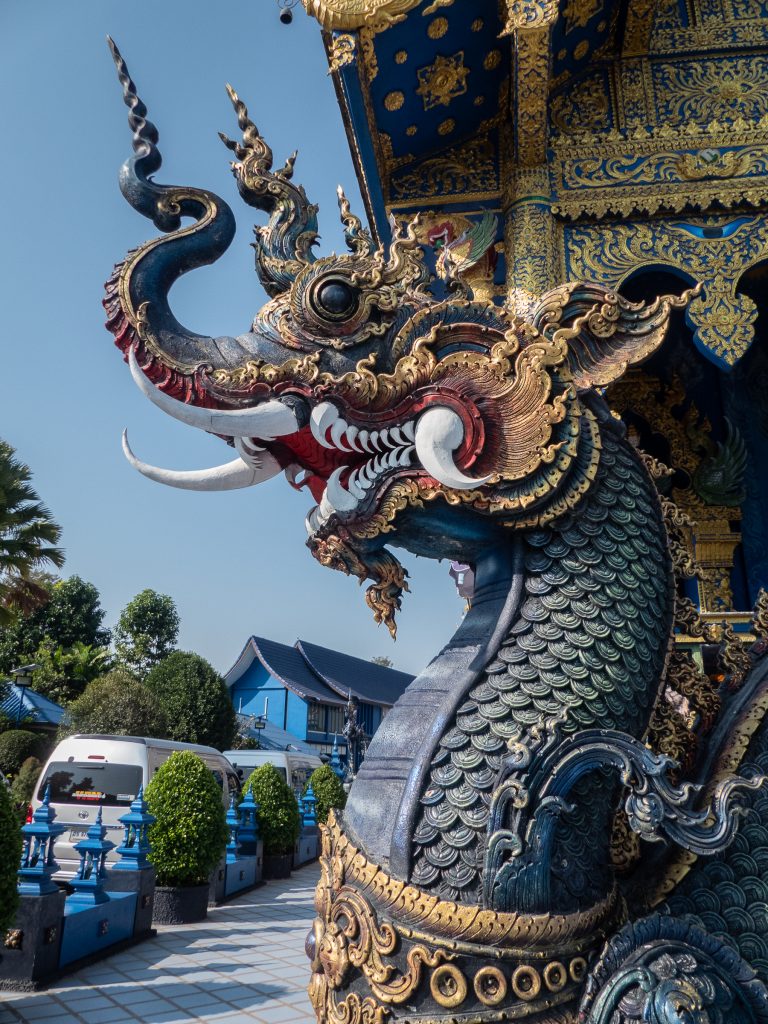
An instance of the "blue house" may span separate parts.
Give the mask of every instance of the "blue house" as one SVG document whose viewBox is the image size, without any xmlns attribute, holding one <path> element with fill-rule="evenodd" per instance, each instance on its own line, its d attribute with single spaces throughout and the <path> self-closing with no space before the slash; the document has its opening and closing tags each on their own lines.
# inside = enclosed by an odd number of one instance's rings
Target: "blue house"
<svg viewBox="0 0 768 1024">
<path fill-rule="evenodd" d="M 343 754 L 345 745 L 342 733 L 345 717 L 345 706 L 350 695 L 358 701 L 358 720 L 369 738 L 374 734 L 385 714 L 413 679 L 411 675 L 300 640 L 291 646 L 251 635 L 234 665 L 224 676 L 235 711 L 243 715 L 265 715 L 267 722 L 307 743 L 319 753 L 330 753 L 336 736 Z"/>
</svg>

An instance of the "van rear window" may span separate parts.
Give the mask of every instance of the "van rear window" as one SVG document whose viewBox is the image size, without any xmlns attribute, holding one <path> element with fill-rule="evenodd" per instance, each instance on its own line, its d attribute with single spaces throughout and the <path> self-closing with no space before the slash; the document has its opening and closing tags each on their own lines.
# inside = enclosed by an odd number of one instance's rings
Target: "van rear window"
<svg viewBox="0 0 768 1024">
<path fill-rule="evenodd" d="M 142 782 L 142 771 L 141 766 L 104 763 L 90 761 L 86 763 L 66 762 L 54 762 L 49 765 L 38 789 L 38 799 L 42 800 L 46 787 L 50 784 L 50 802 L 56 804 L 103 804 L 107 806 L 127 807 L 135 799 Z"/>
</svg>

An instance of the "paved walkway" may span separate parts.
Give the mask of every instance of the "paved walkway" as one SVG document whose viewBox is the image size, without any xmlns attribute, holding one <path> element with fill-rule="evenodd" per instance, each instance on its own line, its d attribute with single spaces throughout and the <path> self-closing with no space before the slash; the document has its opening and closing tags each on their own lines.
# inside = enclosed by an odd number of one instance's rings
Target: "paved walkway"
<svg viewBox="0 0 768 1024">
<path fill-rule="evenodd" d="M 201 1021 L 217 1024 L 311 1024 L 315 1019 L 306 992 L 310 972 L 303 945 L 314 911 L 312 894 L 320 872 L 316 863 L 297 870 L 289 880 L 272 882 L 209 912 L 208 919 L 200 924 L 160 928 L 156 937 L 115 955 L 64 979 L 56 987 L 35 993 L 0 992 L 0 1024 L 103 1024 L 140 1021 L 144 1024 L 189 1024 Z"/>
</svg>

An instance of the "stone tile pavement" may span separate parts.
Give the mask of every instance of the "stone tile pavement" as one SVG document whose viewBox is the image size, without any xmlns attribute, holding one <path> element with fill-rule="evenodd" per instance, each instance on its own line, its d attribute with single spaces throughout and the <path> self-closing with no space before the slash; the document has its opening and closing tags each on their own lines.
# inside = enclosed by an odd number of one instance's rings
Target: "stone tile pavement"
<svg viewBox="0 0 768 1024">
<path fill-rule="evenodd" d="M 140 1021 L 144 1024 L 189 1024 L 202 1021 L 214 1024 L 311 1024 L 315 1019 L 306 993 L 310 968 L 304 952 L 304 940 L 314 914 L 313 893 L 320 872 L 317 863 L 300 868 L 289 880 L 273 881 L 210 912 L 207 920 L 195 925 L 158 928 L 157 936 L 71 975 L 50 989 L 34 993 L 0 992 L 0 1024 L 104 1024 Z"/>
</svg>

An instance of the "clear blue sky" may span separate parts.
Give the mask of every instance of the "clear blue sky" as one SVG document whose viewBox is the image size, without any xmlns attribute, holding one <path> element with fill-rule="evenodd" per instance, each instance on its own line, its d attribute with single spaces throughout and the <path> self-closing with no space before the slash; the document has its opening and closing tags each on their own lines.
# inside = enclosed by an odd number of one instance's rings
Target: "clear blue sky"
<svg viewBox="0 0 768 1024">
<path fill-rule="evenodd" d="M 133 595 L 146 586 L 174 596 L 182 618 L 180 645 L 206 655 L 221 671 L 228 668 L 251 632 L 289 643 L 298 636 L 367 658 L 384 653 L 401 669 L 417 672 L 452 634 L 462 610 L 445 565 L 406 557 L 414 593 L 405 596 L 397 644 L 374 623 L 355 581 L 316 564 L 304 545 L 307 495 L 294 493 L 282 476 L 250 490 L 214 495 L 180 492 L 149 482 L 130 469 L 120 451 L 120 433 L 126 425 L 138 456 L 171 468 L 196 468 L 228 460 L 231 454 L 221 441 L 170 420 L 139 395 L 103 323 L 103 283 L 126 250 L 153 235 L 155 229 L 122 201 L 116 174 L 131 145 L 125 111 L 104 36 L 115 37 L 160 133 L 164 165 L 158 180 L 212 188 L 234 207 L 239 229 L 231 248 L 216 265 L 188 275 L 172 291 L 173 306 L 182 322 L 201 333 L 236 334 L 245 330 L 265 298 L 252 267 L 251 227 L 258 214 L 240 202 L 217 130 L 237 131 L 223 83 L 232 82 L 280 162 L 298 147 L 297 179 L 320 207 L 321 251 L 343 248 L 334 191 L 340 181 L 361 215 L 362 207 L 317 25 L 298 7 L 291 27 L 280 25 L 274 0 L 130 0 L 3 0 L 0 4 L 0 93 L 3 97 L 0 190 L 3 211 L 0 250 L 0 433 L 32 468 L 37 489 L 62 526 L 67 558 L 64 575 L 77 573 L 98 585 L 110 626 Z"/>
</svg>

